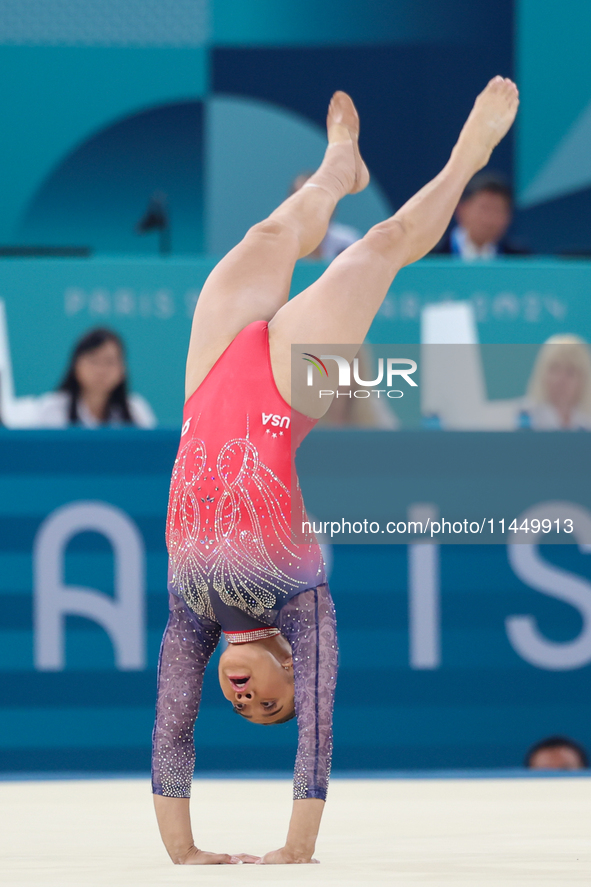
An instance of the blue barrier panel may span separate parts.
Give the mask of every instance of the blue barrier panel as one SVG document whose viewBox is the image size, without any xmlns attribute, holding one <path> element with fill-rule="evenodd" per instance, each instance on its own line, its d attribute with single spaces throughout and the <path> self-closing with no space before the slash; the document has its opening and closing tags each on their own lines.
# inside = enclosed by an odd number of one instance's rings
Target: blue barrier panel
<svg viewBox="0 0 591 887">
<path fill-rule="evenodd" d="M 549 432 L 494 433 L 425 431 L 397 432 L 342 430 L 339 437 L 322 428 L 309 435 L 298 450 L 299 475 L 309 516 L 305 524 L 332 543 L 383 544 L 421 542 L 476 544 L 528 543 L 536 533 L 545 543 L 591 545 L 591 487 L 580 482 L 587 475 L 591 457 L 591 435 Z M 307 528 L 296 511 L 292 516 L 292 532 L 300 539 Z"/>
<path fill-rule="evenodd" d="M 0 298 L 5 302 L 16 394 L 20 397 L 40 394 L 57 386 L 64 371 L 71 345 L 84 332 L 94 326 L 109 326 L 120 332 L 128 346 L 132 388 L 148 399 L 162 425 L 181 426 L 184 371 L 193 309 L 203 283 L 214 264 L 213 259 L 198 259 L 144 260 L 140 259 L 37 261 L 11 260 L 0 263 Z M 502 259 L 482 264 L 463 264 L 455 260 L 429 259 L 403 270 L 396 279 L 367 337 L 371 343 L 417 343 L 420 339 L 420 312 L 424 305 L 449 299 L 470 301 L 474 306 L 481 343 L 540 343 L 554 333 L 575 333 L 591 341 L 591 263 Z M 322 263 L 301 262 L 294 271 L 292 294 L 298 293 L 315 281 L 326 268 Z M 503 391 L 498 388 L 490 392 L 493 397 L 514 397 L 525 389 Z"/>
<path fill-rule="evenodd" d="M 65 432 L 0 432 L 0 771 L 144 771 L 148 769 L 158 647 L 166 619 L 164 523 L 170 472 L 179 437 L 174 432 L 80 431 Z M 586 546 L 544 546 L 527 562 L 511 559 L 506 546 L 338 546 L 327 551 L 340 631 L 341 664 L 335 726 L 335 769 L 426 769 L 518 766 L 527 747 L 546 734 L 561 732 L 591 746 L 591 723 L 587 706 L 591 656 L 591 569 Z M 198 771 L 288 770 L 292 766 L 296 739 L 296 723 L 265 732 L 235 717 L 218 689 L 214 666 L 208 671 L 196 734 Z M 325 431 L 327 445 L 342 459 L 347 437 Z M 432 435 L 432 460 L 436 459 L 438 435 Z"/>
</svg>

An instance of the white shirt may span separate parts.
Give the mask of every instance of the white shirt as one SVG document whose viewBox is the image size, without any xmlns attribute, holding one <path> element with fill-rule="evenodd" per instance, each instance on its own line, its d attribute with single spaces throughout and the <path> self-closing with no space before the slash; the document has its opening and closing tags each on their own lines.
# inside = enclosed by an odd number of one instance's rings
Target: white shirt
<svg viewBox="0 0 591 887">
<path fill-rule="evenodd" d="M 554 406 L 548 403 L 526 405 L 525 412 L 528 418 L 529 426 L 534 430 L 591 430 L 591 415 L 576 409 L 571 413 L 569 424 L 565 427 L 561 416 Z"/>
<path fill-rule="evenodd" d="M 33 427 L 42 428 L 62 428 L 70 426 L 69 411 L 70 396 L 67 392 L 58 391 L 48 393 L 38 398 L 36 420 Z M 139 395 L 131 393 L 128 397 L 129 410 L 134 424 L 142 428 L 153 428 L 157 423 L 156 417 L 147 401 Z M 77 404 L 77 409 L 79 420 L 77 424 L 81 427 L 96 428 L 103 425 L 90 411 L 80 399 Z M 107 425 L 113 427 L 121 427 L 124 423 L 117 419 L 112 419 Z"/>
<path fill-rule="evenodd" d="M 462 259 L 466 260 L 483 259 L 490 259 L 497 257 L 497 248 L 495 244 L 489 243 L 479 247 L 470 238 L 467 231 L 462 226 L 457 226 L 451 233 L 452 252 L 460 255 Z"/>
<path fill-rule="evenodd" d="M 327 232 L 320 245 L 320 252 L 321 258 L 325 261 L 331 261 L 353 243 L 357 241 L 361 238 L 360 232 L 353 227 L 334 222 L 331 222 L 328 227 Z"/>
</svg>

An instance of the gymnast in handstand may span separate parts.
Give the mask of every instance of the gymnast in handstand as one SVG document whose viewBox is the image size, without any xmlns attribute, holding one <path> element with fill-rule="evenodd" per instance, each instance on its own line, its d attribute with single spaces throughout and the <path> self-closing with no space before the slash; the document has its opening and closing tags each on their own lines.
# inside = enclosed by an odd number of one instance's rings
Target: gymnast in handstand
<svg viewBox="0 0 591 887">
<path fill-rule="evenodd" d="M 172 477 L 167 522 L 170 615 L 162 643 L 158 675 L 157 713 L 153 737 L 153 793 L 160 832 L 172 861 L 179 864 L 311 863 L 326 796 L 332 749 L 332 716 L 337 667 L 336 622 L 320 548 L 313 535 L 293 542 L 290 514 L 306 517 L 293 466 L 293 452 L 329 405 L 311 400 L 308 390 L 291 378 L 291 344 L 332 343 L 342 346 L 350 361 L 355 356 L 349 344 L 362 342 L 398 270 L 427 254 L 443 235 L 467 182 L 484 165 L 513 122 L 518 106 L 518 92 L 512 81 L 495 76 L 478 97 L 443 171 L 400 209 L 339 255 L 316 282 L 288 302 L 294 262 L 318 248 L 339 199 L 366 187 L 370 177 L 358 149 L 359 119 L 350 97 L 341 91 L 332 96 L 327 119 L 328 147 L 319 170 L 265 220 L 254 226 L 209 274 L 196 306 L 188 354 L 183 429 Z M 194 843 L 189 816 L 189 798 L 195 760 L 193 730 L 198 711 L 204 672 L 223 631 L 228 644 L 219 661 L 219 681 L 223 694 L 238 714 L 256 724 L 279 724 L 295 716 L 299 726 L 292 813 L 285 845 L 261 858 L 207 852 Z"/>
</svg>

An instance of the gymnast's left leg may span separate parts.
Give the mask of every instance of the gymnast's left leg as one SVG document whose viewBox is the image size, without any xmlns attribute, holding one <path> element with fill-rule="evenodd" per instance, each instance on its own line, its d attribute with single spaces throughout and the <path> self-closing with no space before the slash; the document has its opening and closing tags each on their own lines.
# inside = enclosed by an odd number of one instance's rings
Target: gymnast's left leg
<svg viewBox="0 0 591 887">
<path fill-rule="evenodd" d="M 338 201 L 347 194 L 361 191 L 369 182 L 369 175 L 358 149 L 359 118 L 352 101 L 344 92 L 336 92 L 330 102 L 327 118 L 328 144 L 322 164 L 301 189 L 287 199 L 265 219 L 252 227 L 241 241 L 214 268 L 203 286 L 195 309 L 187 362 L 186 398 L 193 393 L 222 352 L 242 329 L 254 321 L 269 320 L 288 299 L 292 275 L 296 261 L 314 251 L 322 240 Z"/>
</svg>

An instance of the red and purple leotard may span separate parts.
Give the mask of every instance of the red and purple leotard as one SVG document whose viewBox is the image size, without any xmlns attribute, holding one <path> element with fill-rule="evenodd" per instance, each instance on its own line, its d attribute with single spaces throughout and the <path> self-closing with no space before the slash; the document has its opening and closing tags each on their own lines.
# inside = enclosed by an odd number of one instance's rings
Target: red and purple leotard
<svg viewBox="0 0 591 887">
<path fill-rule="evenodd" d="M 292 508 L 299 526 L 306 519 L 300 489 L 295 476 L 293 453 L 316 422 L 289 407 L 278 391 L 272 373 L 269 356 L 267 323 L 258 321 L 244 328 L 227 348 L 197 390 L 186 402 L 180 446 L 172 475 L 167 524 L 167 542 L 172 570 L 171 585 L 197 615 L 226 616 L 221 627 L 237 630 L 250 627 L 227 607 L 263 622 L 272 622 L 281 606 L 300 591 L 323 584 L 326 578 L 321 550 L 313 535 L 303 544 L 292 543 L 291 520 Z"/>
<path fill-rule="evenodd" d="M 180 446 L 172 473 L 166 532 L 169 555 L 170 617 L 161 647 L 157 712 L 153 746 L 153 786 L 155 793 L 187 798 L 194 766 L 193 728 L 199 705 L 204 670 L 223 630 L 230 632 L 253 630 L 274 625 L 290 640 L 294 664 L 294 695 L 299 737 L 293 797 L 325 797 L 332 749 L 332 717 L 337 655 L 335 620 L 321 550 L 313 534 L 298 544 L 292 541 L 291 524 L 292 510 L 299 529 L 306 517 L 294 463 L 294 451 L 316 422 L 291 408 L 277 390 L 270 362 L 267 322 L 250 323 L 236 336 L 185 405 Z"/>
</svg>

